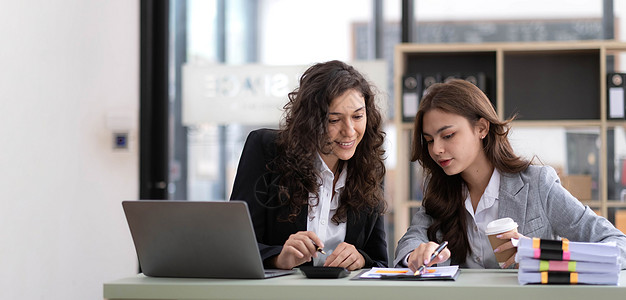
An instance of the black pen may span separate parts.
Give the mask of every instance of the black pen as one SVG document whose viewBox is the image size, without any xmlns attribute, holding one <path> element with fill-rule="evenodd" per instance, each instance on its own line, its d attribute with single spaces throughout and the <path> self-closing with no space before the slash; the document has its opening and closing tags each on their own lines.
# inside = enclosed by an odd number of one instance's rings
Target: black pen
<svg viewBox="0 0 626 300">
<path fill-rule="evenodd" d="M 430 258 L 429 262 L 436 258 L 440 253 L 442 251 L 445 249 L 448 243 L 449 242 L 445 241 L 443 243 L 439 245 L 439 246 L 433 253 Z M 426 265 L 424 264 L 413 274 L 416 275 L 421 275 L 422 271 L 426 268 Z"/>
<path fill-rule="evenodd" d="M 316 251 L 322 253 L 320 254 L 326 255 L 326 253 L 323 249 L 323 248 L 319 246 L 315 243 L 313 241 L 313 245 L 316 247 Z"/>
</svg>

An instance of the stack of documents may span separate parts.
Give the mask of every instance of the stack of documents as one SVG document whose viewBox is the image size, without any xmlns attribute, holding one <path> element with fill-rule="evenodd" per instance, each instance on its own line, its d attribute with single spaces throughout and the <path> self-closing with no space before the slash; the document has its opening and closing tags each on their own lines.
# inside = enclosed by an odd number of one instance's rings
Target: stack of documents
<svg viewBox="0 0 626 300">
<path fill-rule="evenodd" d="M 550 240 L 535 238 L 531 239 L 523 238 L 519 240 L 516 260 L 519 264 L 518 280 L 520 284 L 581 284 L 618 285 L 620 269 L 618 262 L 619 250 L 615 242 L 605 243 L 594 243 L 572 242 L 565 239 L 561 240 Z"/>
</svg>

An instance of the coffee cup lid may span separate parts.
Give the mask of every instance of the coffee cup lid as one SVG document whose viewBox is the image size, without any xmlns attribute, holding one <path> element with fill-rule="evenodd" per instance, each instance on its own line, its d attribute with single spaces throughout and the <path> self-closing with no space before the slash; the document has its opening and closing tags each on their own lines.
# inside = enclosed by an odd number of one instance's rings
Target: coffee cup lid
<svg viewBox="0 0 626 300">
<path fill-rule="evenodd" d="M 495 220 L 489 223 L 486 228 L 485 233 L 488 235 L 496 234 L 506 232 L 514 229 L 518 227 L 518 225 L 513 219 L 506 217 L 508 218 L 503 218 Z"/>
</svg>

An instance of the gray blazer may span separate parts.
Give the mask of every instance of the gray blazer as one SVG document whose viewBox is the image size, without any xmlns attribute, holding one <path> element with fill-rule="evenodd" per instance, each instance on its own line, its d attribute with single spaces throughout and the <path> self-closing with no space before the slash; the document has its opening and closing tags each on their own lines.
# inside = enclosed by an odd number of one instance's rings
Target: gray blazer
<svg viewBox="0 0 626 300">
<path fill-rule="evenodd" d="M 498 218 L 510 217 L 519 224 L 518 231 L 525 236 L 552 239 L 563 237 L 571 241 L 592 242 L 602 242 L 615 241 L 620 249 L 620 256 L 619 261 L 622 269 L 626 269 L 626 236 L 606 219 L 595 214 L 588 206 L 584 206 L 563 187 L 553 167 L 531 165 L 523 172 L 514 174 L 506 173 L 501 173 Z M 427 229 L 432 224 L 432 218 L 424 212 L 424 208 L 420 207 L 412 219 L 411 225 L 398 243 L 396 250 L 395 266 L 400 267 L 399 263 L 408 254 L 422 243 L 428 242 Z M 449 264 L 449 260 L 441 265 Z"/>
</svg>

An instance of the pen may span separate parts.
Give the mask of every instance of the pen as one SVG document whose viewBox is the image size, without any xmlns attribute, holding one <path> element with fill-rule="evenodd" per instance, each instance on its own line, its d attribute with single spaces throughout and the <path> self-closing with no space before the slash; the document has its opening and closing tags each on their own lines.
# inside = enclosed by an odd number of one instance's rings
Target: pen
<svg viewBox="0 0 626 300">
<path fill-rule="evenodd" d="M 445 249 L 448 243 L 449 242 L 445 241 L 443 243 L 439 245 L 439 247 L 435 250 L 431 256 L 429 261 L 431 261 L 437 257 L 440 253 L 442 251 Z M 426 267 L 426 265 L 424 263 L 414 274 L 414 275 L 418 275 L 422 274 L 422 272 Z"/>
<path fill-rule="evenodd" d="M 320 254 L 326 255 L 326 253 L 323 249 L 323 248 L 314 243 L 313 243 L 316 248 L 316 251 L 322 253 Z"/>
</svg>

